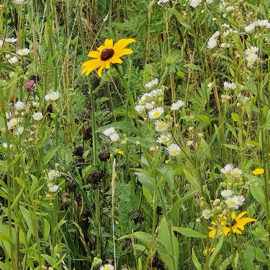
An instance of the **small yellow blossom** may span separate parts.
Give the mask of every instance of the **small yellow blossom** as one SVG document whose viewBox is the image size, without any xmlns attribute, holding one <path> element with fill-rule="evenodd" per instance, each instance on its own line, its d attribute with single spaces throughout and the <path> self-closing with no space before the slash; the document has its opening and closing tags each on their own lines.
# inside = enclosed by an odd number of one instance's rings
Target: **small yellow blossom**
<svg viewBox="0 0 270 270">
<path fill-rule="evenodd" d="M 255 176 L 259 175 L 264 174 L 264 169 L 262 168 L 256 168 L 256 169 L 252 171 Z"/>
<path fill-rule="evenodd" d="M 206 248 L 205 250 L 204 248 L 203 255 L 206 256 L 210 254 L 214 252 L 213 251 L 216 249 L 214 248 Z"/>
</svg>

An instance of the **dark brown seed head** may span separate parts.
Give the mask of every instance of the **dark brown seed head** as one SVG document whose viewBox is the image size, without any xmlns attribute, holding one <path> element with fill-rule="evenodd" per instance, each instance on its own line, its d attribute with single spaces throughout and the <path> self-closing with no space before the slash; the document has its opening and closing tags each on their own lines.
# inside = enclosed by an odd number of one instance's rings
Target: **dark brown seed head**
<svg viewBox="0 0 270 270">
<path fill-rule="evenodd" d="M 101 152 L 99 155 L 99 159 L 104 162 L 110 159 L 110 155 L 109 151 L 104 151 L 106 152 Z"/>
<path fill-rule="evenodd" d="M 70 180 L 67 182 L 67 186 L 70 191 L 74 191 L 76 189 L 77 185 L 77 184 L 74 180 Z"/>
<path fill-rule="evenodd" d="M 90 127 L 84 130 L 83 139 L 86 140 L 90 140 L 92 137 L 92 128 Z"/>
<path fill-rule="evenodd" d="M 88 177 L 86 181 L 87 181 L 87 183 L 91 184 L 93 188 L 97 188 L 100 184 L 105 175 L 103 174 L 105 173 L 95 171 L 91 173 Z"/>
<path fill-rule="evenodd" d="M 105 61 L 111 58 L 114 54 L 114 50 L 112 49 L 104 49 L 101 53 L 101 54 L 100 56 L 102 61 Z"/>
<path fill-rule="evenodd" d="M 84 152 L 83 146 L 77 146 L 79 147 L 75 147 L 73 151 L 73 155 L 77 156 L 78 157 L 82 157 Z"/>
</svg>

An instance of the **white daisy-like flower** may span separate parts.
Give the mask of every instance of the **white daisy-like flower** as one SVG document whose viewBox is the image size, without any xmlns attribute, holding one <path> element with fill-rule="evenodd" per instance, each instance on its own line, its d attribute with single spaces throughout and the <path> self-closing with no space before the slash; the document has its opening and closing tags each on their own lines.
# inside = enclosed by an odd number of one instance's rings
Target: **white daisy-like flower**
<svg viewBox="0 0 270 270">
<path fill-rule="evenodd" d="M 52 92 L 46 95 L 45 94 L 45 99 L 46 101 L 50 100 L 55 101 L 58 99 L 59 99 L 60 95 L 58 91 L 54 91 L 56 92 Z"/>
<path fill-rule="evenodd" d="M 159 0 L 155 3 L 157 3 L 157 5 L 162 6 L 170 1 L 168 0 Z"/>
<path fill-rule="evenodd" d="M 242 195 L 235 195 L 237 196 L 230 197 L 225 200 L 225 202 L 229 208 L 237 209 L 244 203 L 245 199 Z"/>
<path fill-rule="evenodd" d="M 43 116 L 41 112 L 37 112 L 35 113 L 34 113 L 32 117 L 33 117 L 34 120 L 39 121 L 43 119 Z"/>
<path fill-rule="evenodd" d="M 153 97 L 158 97 L 163 95 L 163 90 L 161 89 L 156 89 L 152 90 L 149 94 Z"/>
<path fill-rule="evenodd" d="M 16 110 L 19 111 L 23 110 L 25 107 L 25 103 L 21 101 L 17 101 L 14 106 L 15 106 Z"/>
<path fill-rule="evenodd" d="M 194 8 L 195 8 L 203 1 L 201 0 L 190 0 L 190 6 Z"/>
<path fill-rule="evenodd" d="M 17 127 L 14 133 L 16 135 L 21 135 L 24 131 L 24 127 L 20 126 L 21 127 Z"/>
<path fill-rule="evenodd" d="M 11 56 L 9 54 L 6 54 L 5 56 L 8 60 Z"/>
<path fill-rule="evenodd" d="M 217 39 L 212 37 L 210 37 L 207 43 L 207 47 L 208 49 L 212 49 L 216 47 L 217 45 Z"/>
<path fill-rule="evenodd" d="M 224 83 L 224 88 L 231 89 L 236 89 L 236 84 L 235 83 L 231 83 L 226 81 Z"/>
<path fill-rule="evenodd" d="M 118 133 L 114 132 L 116 133 L 111 134 L 109 137 L 112 142 L 116 142 L 119 141 L 120 137 Z"/>
<path fill-rule="evenodd" d="M 252 23 L 248 25 L 244 28 L 245 32 L 249 33 L 250 32 L 254 30 L 257 25 L 257 23 Z"/>
<path fill-rule="evenodd" d="M 6 119 L 10 119 L 12 117 L 12 113 L 9 111 L 5 113 Z"/>
<path fill-rule="evenodd" d="M 58 191 L 59 187 L 58 185 L 48 185 L 48 188 L 49 192 L 54 193 Z"/>
<path fill-rule="evenodd" d="M 144 105 L 138 105 L 134 107 L 136 108 L 135 109 L 137 113 L 141 113 L 145 112 L 145 108 Z"/>
<path fill-rule="evenodd" d="M 209 219 L 212 215 L 210 210 L 208 209 L 204 209 L 202 212 L 202 217 L 205 219 Z"/>
<path fill-rule="evenodd" d="M 245 52 L 245 53 L 247 56 L 251 54 L 256 54 L 259 50 L 259 48 L 255 46 L 253 46 L 251 47 L 246 49 Z"/>
<path fill-rule="evenodd" d="M 2 47 L 4 43 L 4 41 L 2 40 L 0 40 L 0 47 Z"/>
<path fill-rule="evenodd" d="M 160 135 L 157 140 L 157 142 L 161 144 L 164 143 L 168 142 L 171 138 L 171 135 L 169 134 L 162 134 L 164 135 Z"/>
<path fill-rule="evenodd" d="M 18 125 L 19 121 L 19 119 L 17 118 L 14 118 L 10 119 L 7 123 L 7 125 L 9 130 L 14 128 L 14 127 Z"/>
<path fill-rule="evenodd" d="M 159 82 L 157 78 L 154 79 L 145 84 L 145 87 L 148 88 L 152 88 L 153 86 L 157 86 Z"/>
<path fill-rule="evenodd" d="M 22 48 L 24 49 L 19 49 L 17 50 L 17 54 L 23 56 L 28 55 L 30 52 L 31 51 L 27 48 Z"/>
<path fill-rule="evenodd" d="M 116 131 L 114 127 L 111 127 L 106 129 L 102 132 L 105 136 L 109 136 L 115 133 L 116 133 Z"/>
<path fill-rule="evenodd" d="M 179 155 L 181 151 L 180 147 L 176 144 L 172 144 L 167 147 L 167 151 L 168 151 L 170 156 L 177 156 Z"/>
<path fill-rule="evenodd" d="M 172 111 L 175 111 L 180 109 L 180 108 L 184 106 L 184 102 L 182 100 L 178 100 L 178 101 L 172 104 L 170 108 L 171 108 Z"/>
<path fill-rule="evenodd" d="M 233 165 L 232 164 L 228 164 L 223 168 L 222 167 L 221 172 L 224 174 L 231 174 L 231 173 L 233 169 Z"/>
<path fill-rule="evenodd" d="M 100 270 L 114 270 L 114 266 L 110 264 L 107 264 L 102 266 L 101 265 Z"/>
<path fill-rule="evenodd" d="M 242 175 L 242 171 L 238 168 L 234 168 L 231 172 L 231 175 L 237 178 L 238 178 Z"/>
<path fill-rule="evenodd" d="M 48 173 L 48 178 L 51 180 L 60 176 L 60 172 L 56 170 L 50 170 Z"/>
<path fill-rule="evenodd" d="M 10 64 L 14 64 L 18 62 L 18 58 L 15 56 L 11 57 L 8 59 L 8 61 Z"/>
<path fill-rule="evenodd" d="M 162 121 L 159 121 L 159 120 L 155 122 L 155 128 L 157 132 L 166 132 L 164 131 L 168 130 L 169 125 L 166 123 Z"/>
<path fill-rule="evenodd" d="M 149 112 L 148 114 L 150 119 L 156 119 L 158 118 L 163 114 L 164 110 L 162 107 L 158 107 L 156 108 L 155 108 L 150 111 Z"/>
<path fill-rule="evenodd" d="M 24 4 L 25 0 L 13 0 L 13 3 L 16 4 L 21 5 L 19 4 Z"/>
<path fill-rule="evenodd" d="M 4 143 L 2 144 L 5 149 L 9 148 L 8 147 L 8 143 Z M 13 146 L 11 143 L 9 146 L 10 150 Z"/>
<path fill-rule="evenodd" d="M 150 103 L 146 103 L 145 105 L 145 109 L 150 110 L 151 110 L 155 107 L 154 106 L 152 102 Z"/>
<path fill-rule="evenodd" d="M 261 27 L 266 27 L 268 25 L 269 21 L 267 20 L 257 20 L 257 25 Z"/>
<path fill-rule="evenodd" d="M 254 53 L 253 54 L 249 54 L 246 58 L 247 62 L 248 62 L 248 66 L 252 66 L 258 58 L 258 55 Z"/>
<path fill-rule="evenodd" d="M 232 6 L 228 6 L 227 8 L 226 6 L 226 11 L 233 11 L 234 9 L 234 7 Z"/>
<path fill-rule="evenodd" d="M 17 38 L 7 38 L 6 37 L 5 42 L 10 43 L 15 43 L 17 40 Z"/>
<path fill-rule="evenodd" d="M 233 193 L 231 190 L 222 190 L 221 193 L 222 196 L 225 197 L 231 197 Z"/>
</svg>

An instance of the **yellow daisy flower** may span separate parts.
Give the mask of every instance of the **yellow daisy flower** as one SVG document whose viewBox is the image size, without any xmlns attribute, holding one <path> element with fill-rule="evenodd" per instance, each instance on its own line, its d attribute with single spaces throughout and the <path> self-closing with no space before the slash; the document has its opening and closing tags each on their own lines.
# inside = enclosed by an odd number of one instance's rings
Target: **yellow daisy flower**
<svg viewBox="0 0 270 270">
<path fill-rule="evenodd" d="M 109 69 L 111 63 L 114 64 L 116 63 L 121 64 L 122 62 L 123 61 L 119 58 L 125 55 L 128 55 L 133 53 L 134 52 L 130 49 L 124 48 L 131 43 L 135 42 L 135 40 L 133 39 L 121 39 L 118 41 L 113 45 L 113 40 L 111 39 L 106 39 L 103 45 L 98 48 L 98 51 L 92 51 L 87 55 L 90 57 L 95 58 L 88 61 L 87 61 L 82 64 L 82 69 L 81 74 L 86 74 L 87 77 L 93 70 L 94 70 L 98 68 L 98 76 L 101 77 L 102 71 L 104 68 Z"/>
<path fill-rule="evenodd" d="M 247 212 L 245 211 L 241 213 L 236 217 L 236 216 L 235 212 L 232 212 L 231 216 L 232 220 L 232 229 L 233 233 L 240 234 L 242 234 L 241 230 L 243 231 L 246 224 L 250 222 L 256 221 L 257 220 L 252 218 L 246 217 L 247 218 L 242 218 Z"/>
<path fill-rule="evenodd" d="M 255 176 L 259 175 L 264 174 L 264 169 L 262 168 L 258 168 L 252 171 Z"/>
<path fill-rule="evenodd" d="M 247 212 L 245 211 L 241 213 L 236 217 L 236 216 L 235 212 L 232 212 L 231 216 L 232 222 L 230 227 L 227 223 L 227 217 L 225 216 L 220 215 L 218 216 L 222 219 L 218 220 L 218 222 L 212 221 L 212 224 L 216 226 L 215 228 L 213 227 L 207 227 L 210 229 L 209 236 L 209 237 L 214 238 L 218 232 L 219 235 L 223 235 L 223 234 L 227 236 L 230 231 L 232 230 L 232 232 L 238 234 L 242 234 L 243 229 L 244 231 L 244 226 L 248 223 L 255 221 L 257 220 L 252 218 L 246 217 L 247 218 L 242 218 Z"/>
</svg>

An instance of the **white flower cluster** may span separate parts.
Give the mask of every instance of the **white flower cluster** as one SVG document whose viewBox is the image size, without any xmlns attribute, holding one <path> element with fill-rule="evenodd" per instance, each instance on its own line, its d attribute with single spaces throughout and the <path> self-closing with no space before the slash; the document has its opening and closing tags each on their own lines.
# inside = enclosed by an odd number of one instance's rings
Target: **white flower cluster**
<svg viewBox="0 0 270 270">
<path fill-rule="evenodd" d="M 111 127 L 106 129 L 102 132 L 105 136 L 109 137 L 112 142 L 118 142 L 120 138 L 119 134 L 116 131 L 114 127 Z"/>
<path fill-rule="evenodd" d="M 253 29 L 254 31 L 256 27 L 263 27 L 270 28 L 270 22 L 267 20 L 258 20 L 248 25 L 244 28 L 245 32 L 249 33 L 253 31 Z"/>
<path fill-rule="evenodd" d="M 248 65 L 248 66 L 252 66 L 258 58 L 258 53 L 259 49 L 257 47 L 253 46 L 251 47 L 246 49 L 245 52 L 246 58 Z"/>
<path fill-rule="evenodd" d="M 45 100 L 48 101 L 48 100 L 55 101 L 58 99 L 59 99 L 60 95 L 58 91 L 54 92 L 52 92 L 46 95 L 45 96 Z"/>
<path fill-rule="evenodd" d="M 224 88 L 227 89 L 225 88 L 230 89 L 236 89 L 236 84 L 235 83 L 231 83 L 226 81 L 224 83 Z"/>
<path fill-rule="evenodd" d="M 245 199 L 242 195 L 236 195 L 232 197 L 228 197 L 225 201 L 225 202 L 229 208 L 237 209 L 244 203 Z"/>
<path fill-rule="evenodd" d="M 155 3 L 157 3 L 157 5 L 162 6 L 169 2 L 169 0 L 159 0 Z"/>
<path fill-rule="evenodd" d="M 230 175 L 237 178 L 240 178 L 242 174 L 242 171 L 238 168 L 234 168 L 232 164 L 227 164 L 223 169 L 222 167 L 221 171 L 223 174 Z"/>
<path fill-rule="evenodd" d="M 199 5 L 201 5 L 199 4 L 203 1 L 201 0 L 190 0 L 190 6 L 194 8 L 195 8 Z"/>
<path fill-rule="evenodd" d="M 217 45 L 217 39 L 220 35 L 220 32 L 218 31 L 216 31 L 209 39 L 207 43 L 207 47 L 208 49 L 212 49 L 216 47 Z"/>
</svg>

